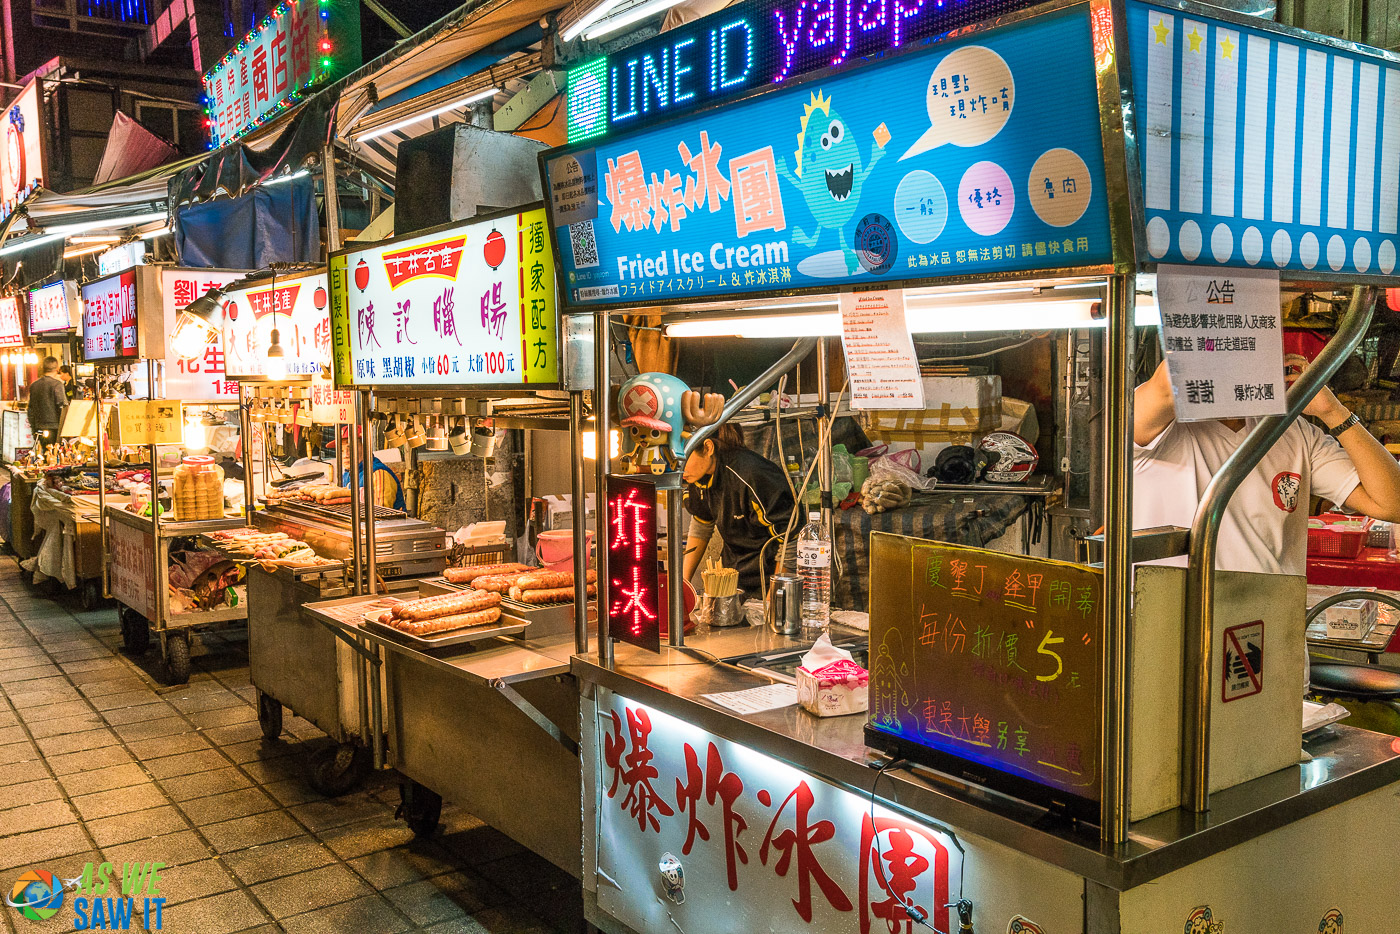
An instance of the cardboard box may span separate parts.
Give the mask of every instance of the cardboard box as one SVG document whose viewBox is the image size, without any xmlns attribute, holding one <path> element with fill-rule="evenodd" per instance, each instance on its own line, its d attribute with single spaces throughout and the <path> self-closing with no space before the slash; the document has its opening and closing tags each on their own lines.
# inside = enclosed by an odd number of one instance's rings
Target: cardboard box
<svg viewBox="0 0 1400 934">
<path fill-rule="evenodd" d="M 999 421 L 984 431 L 929 429 L 925 430 L 909 427 L 894 428 L 874 427 L 875 418 L 865 431 L 872 444 L 888 444 L 893 451 L 911 446 L 919 451 L 924 472 L 933 465 L 939 453 L 950 446 L 961 445 L 975 447 L 986 433 L 993 430 L 1013 431 L 1035 444 L 1039 435 L 1038 419 L 1034 408 L 1030 403 L 1007 397 L 1000 399 Z"/>
<path fill-rule="evenodd" d="M 871 427 L 880 430 L 909 431 L 950 431 L 983 432 L 993 430 L 1000 423 L 1002 392 L 1000 376 L 991 376 L 923 377 L 925 408 L 921 410 L 871 410 Z"/>
<path fill-rule="evenodd" d="M 1371 600 L 1358 599 L 1336 604 L 1323 611 L 1328 638 L 1352 640 L 1360 640 L 1366 638 L 1374 628 L 1378 619 L 1378 604 Z"/>
<path fill-rule="evenodd" d="M 796 672 L 797 691 L 799 704 L 810 713 L 823 717 L 862 713 L 868 710 L 868 694 L 869 672 L 848 658 L 826 664 L 814 671 L 800 666 Z"/>
</svg>

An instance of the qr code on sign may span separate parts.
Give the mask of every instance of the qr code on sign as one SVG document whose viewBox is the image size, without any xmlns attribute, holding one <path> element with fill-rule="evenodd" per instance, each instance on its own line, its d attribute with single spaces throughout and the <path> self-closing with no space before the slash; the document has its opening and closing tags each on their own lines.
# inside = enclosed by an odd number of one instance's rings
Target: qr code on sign
<svg viewBox="0 0 1400 934">
<path fill-rule="evenodd" d="M 570 239 L 575 268 L 591 268 L 599 265 L 593 221 L 590 219 L 573 224 L 569 226 Z"/>
</svg>

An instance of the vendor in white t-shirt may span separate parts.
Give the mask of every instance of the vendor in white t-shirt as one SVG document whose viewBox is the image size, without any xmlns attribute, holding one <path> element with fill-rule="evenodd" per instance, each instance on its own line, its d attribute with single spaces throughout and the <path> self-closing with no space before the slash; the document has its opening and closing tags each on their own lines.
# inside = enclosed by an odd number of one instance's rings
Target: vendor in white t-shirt
<svg viewBox="0 0 1400 934">
<path fill-rule="evenodd" d="M 1328 432 L 1298 418 L 1233 494 L 1220 529 L 1217 553 L 1218 569 L 1301 575 L 1306 573 L 1307 519 L 1312 495 L 1378 519 L 1400 522 L 1400 465 L 1338 400 L 1330 389 L 1322 387 L 1303 412 L 1321 420 Z M 1228 419 L 1178 424 L 1165 362 L 1148 381 L 1136 388 L 1134 416 L 1134 529 L 1173 525 L 1189 528 L 1206 486 L 1252 429 L 1257 419 Z"/>
</svg>

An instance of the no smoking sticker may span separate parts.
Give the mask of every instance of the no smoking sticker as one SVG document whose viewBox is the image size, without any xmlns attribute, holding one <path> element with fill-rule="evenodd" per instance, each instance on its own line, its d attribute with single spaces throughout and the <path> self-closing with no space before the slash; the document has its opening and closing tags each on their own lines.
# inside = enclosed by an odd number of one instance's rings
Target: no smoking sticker
<svg viewBox="0 0 1400 934">
<path fill-rule="evenodd" d="M 1222 656 L 1223 668 L 1222 701 L 1229 702 L 1261 693 L 1263 687 L 1262 672 L 1264 621 L 1256 621 L 1231 627 L 1225 630 Z"/>
</svg>

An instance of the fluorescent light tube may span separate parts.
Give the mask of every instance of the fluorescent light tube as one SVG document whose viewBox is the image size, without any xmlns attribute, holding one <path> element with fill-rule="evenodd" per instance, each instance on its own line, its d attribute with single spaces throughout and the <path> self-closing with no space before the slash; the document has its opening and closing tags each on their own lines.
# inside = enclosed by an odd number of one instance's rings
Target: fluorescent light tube
<svg viewBox="0 0 1400 934">
<path fill-rule="evenodd" d="M 357 142 L 365 142 L 410 125 L 472 103 L 477 102 L 495 96 L 498 91 L 493 87 L 478 92 L 450 103 L 390 124 L 386 126 L 373 129 L 354 137 Z"/>
<path fill-rule="evenodd" d="M 682 0 L 651 0 L 651 2 L 638 4 L 616 16 L 611 16 L 597 22 L 584 32 L 584 39 L 594 40 L 618 31 L 625 27 L 677 5 Z"/>
<path fill-rule="evenodd" d="M 581 33 L 617 6 L 621 0 L 603 0 L 592 9 L 564 31 L 560 38 L 565 42 L 570 42 L 577 38 Z"/>
</svg>

